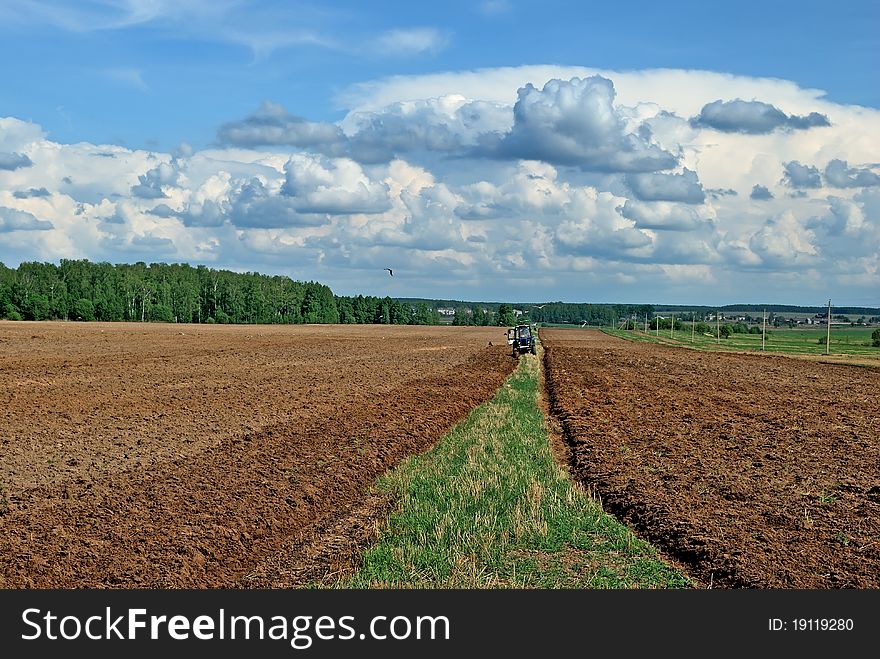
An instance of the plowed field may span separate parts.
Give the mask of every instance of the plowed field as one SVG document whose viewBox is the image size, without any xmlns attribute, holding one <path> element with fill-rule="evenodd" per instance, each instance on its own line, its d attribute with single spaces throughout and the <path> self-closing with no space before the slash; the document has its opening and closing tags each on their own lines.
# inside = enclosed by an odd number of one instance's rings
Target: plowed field
<svg viewBox="0 0 880 659">
<path fill-rule="evenodd" d="M 681 562 L 699 585 L 718 587 L 777 588 L 880 588 L 880 369 L 806 362 L 777 356 L 707 353 L 621 340 L 594 331 L 541 330 L 551 405 L 560 418 L 571 449 L 573 473 L 599 495 L 606 509 L 628 523 L 667 555 Z"/>
<path fill-rule="evenodd" d="M 426 449 L 475 406 L 490 398 L 515 366 L 500 328 L 349 326 L 219 326 L 0 322 L 0 587 L 81 588 L 122 587 L 241 587 L 260 565 L 277 560 L 280 548 L 308 542 L 315 527 L 333 527 L 333 519 L 362 499 L 367 484 L 404 457 Z"/>
</svg>

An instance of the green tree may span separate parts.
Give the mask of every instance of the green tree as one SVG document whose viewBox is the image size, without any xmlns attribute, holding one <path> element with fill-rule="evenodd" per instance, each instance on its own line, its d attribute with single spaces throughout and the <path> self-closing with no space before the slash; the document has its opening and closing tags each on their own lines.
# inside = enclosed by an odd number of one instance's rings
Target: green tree
<svg viewBox="0 0 880 659">
<path fill-rule="evenodd" d="M 875 347 L 880 347 L 880 329 L 877 329 L 872 332 L 871 336 L 872 340 L 872 345 Z"/>
<path fill-rule="evenodd" d="M 391 312 L 391 322 L 394 324 L 408 324 L 412 321 L 413 311 L 410 305 L 397 300 L 394 300 L 389 303 Z"/>
<path fill-rule="evenodd" d="M 19 314 L 20 319 L 19 309 L 13 304 L 12 297 L 12 291 L 16 275 L 16 271 L 5 266 L 4 264 L 0 263 L 0 317 L 9 317 L 10 313 Z"/>
<path fill-rule="evenodd" d="M 377 299 L 374 308 L 373 322 L 377 324 L 391 324 L 390 298 L 386 298 L 382 300 Z"/>
<path fill-rule="evenodd" d="M 95 305 L 90 299 L 80 298 L 74 303 L 71 315 L 72 320 L 91 321 L 95 320 Z"/>
<path fill-rule="evenodd" d="M 416 304 L 411 323 L 417 325 L 428 325 L 433 324 L 431 310 L 425 302 L 421 301 Z"/>
<path fill-rule="evenodd" d="M 252 323 L 257 323 L 266 322 L 265 317 L 265 301 L 263 288 L 261 282 L 257 276 L 253 276 L 248 283 L 245 295 L 245 309 L 244 313 L 247 322 Z"/>
<path fill-rule="evenodd" d="M 504 326 L 512 326 L 516 325 L 516 318 L 514 314 L 512 305 L 503 302 L 499 307 L 498 313 L 499 315 L 499 325 Z"/>
<path fill-rule="evenodd" d="M 375 311 L 372 300 L 361 295 L 359 295 L 352 300 L 352 305 L 355 322 L 362 324 L 374 322 L 375 315 Z"/>
<path fill-rule="evenodd" d="M 27 298 L 21 305 L 21 309 L 25 319 L 38 321 L 50 319 L 50 313 L 51 307 L 49 299 L 46 295 L 40 294 L 30 294 Z"/>
<path fill-rule="evenodd" d="M 174 315 L 171 306 L 164 304 L 156 304 L 151 308 L 150 317 L 150 321 L 163 322 L 168 322 L 166 323 L 174 322 Z"/>
<path fill-rule="evenodd" d="M 471 317 L 464 306 L 455 306 L 452 325 L 457 326 L 466 326 L 472 323 Z"/>
<path fill-rule="evenodd" d="M 5 304 L 2 309 L 2 316 L 9 320 L 13 320 L 18 321 L 22 320 L 22 316 L 20 312 L 16 306 L 10 302 Z"/>
<path fill-rule="evenodd" d="M 336 304 L 339 314 L 339 322 L 342 324 L 353 324 L 358 322 L 354 311 L 353 302 L 350 298 L 337 298 Z"/>
</svg>

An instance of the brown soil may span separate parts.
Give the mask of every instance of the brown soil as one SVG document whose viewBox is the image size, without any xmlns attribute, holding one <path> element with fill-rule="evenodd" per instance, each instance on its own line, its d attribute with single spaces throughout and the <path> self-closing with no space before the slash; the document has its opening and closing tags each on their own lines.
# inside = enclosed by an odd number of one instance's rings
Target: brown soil
<svg viewBox="0 0 880 659">
<path fill-rule="evenodd" d="M 0 588 L 207 587 L 296 586 L 318 573 L 279 560 L 313 555 L 318 563 L 332 566 L 341 559 L 320 538 L 351 535 L 335 545 L 343 548 L 369 535 L 368 527 L 346 535 L 341 529 L 350 521 L 369 517 L 365 509 L 386 504 L 364 499 L 366 488 L 376 477 L 408 455 L 425 450 L 475 406 L 490 398 L 515 365 L 498 328 L 351 326 L 220 326 L 0 322 Z"/>
<path fill-rule="evenodd" d="M 598 493 L 606 509 L 628 523 L 663 552 L 685 565 L 696 582 L 704 587 L 789 588 L 880 588 L 880 370 L 756 355 L 707 353 L 619 340 L 596 331 L 542 330 L 550 403 L 561 422 L 572 451 L 571 466 L 578 479 Z"/>
</svg>

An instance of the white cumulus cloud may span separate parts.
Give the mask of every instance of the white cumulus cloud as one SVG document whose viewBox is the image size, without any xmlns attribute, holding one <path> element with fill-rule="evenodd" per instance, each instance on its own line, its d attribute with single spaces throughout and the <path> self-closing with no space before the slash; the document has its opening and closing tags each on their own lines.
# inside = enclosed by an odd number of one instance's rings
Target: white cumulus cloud
<svg viewBox="0 0 880 659">
<path fill-rule="evenodd" d="M 80 257 L 117 262 L 161 258 L 243 269 L 265 269 L 326 282 L 340 292 L 372 292 L 390 284 L 381 269 L 395 263 L 396 294 L 507 298 L 514 277 L 524 298 L 586 299 L 585 288 L 643 295 L 686 290 L 750 300 L 755 290 L 791 301 L 793 287 L 845 286 L 854 299 L 875 296 L 880 248 L 880 110 L 831 103 L 822 93 L 789 82 L 698 71 L 601 71 L 577 67 L 534 66 L 392 78 L 366 83 L 345 92 L 347 114 L 338 122 L 316 121 L 268 101 L 252 114 L 218 126 L 219 146 L 158 153 L 110 144 L 53 142 L 41 126 L 14 117 L 0 118 L 0 260 L 12 266 L 21 261 Z"/>
</svg>

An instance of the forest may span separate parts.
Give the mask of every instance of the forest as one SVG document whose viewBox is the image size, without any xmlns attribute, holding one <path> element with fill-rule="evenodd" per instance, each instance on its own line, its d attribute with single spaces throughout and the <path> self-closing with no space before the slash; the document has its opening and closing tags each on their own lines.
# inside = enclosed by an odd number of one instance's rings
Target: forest
<svg viewBox="0 0 880 659">
<path fill-rule="evenodd" d="M 571 303 L 555 302 L 533 307 L 529 312 L 531 320 L 536 322 L 553 323 L 580 324 L 585 322 L 589 325 L 610 325 L 627 318 L 641 320 L 646 317 L 650 319 L 654 317 L 654 306 L 649 304 L 628 305 L 624 304 L 605 304 Z"/>
<path fill-rule="evenodd" d="M 459 301 L 365 296 L 338 296 L 326 285 L 314 281 L 300 282 L 285 276 L 214 269 L 201 265 L 154 263 L 117 264 L 63 259 L 57 264 L 46 262 L 24 262 L 14 269 L 0 263 L 0 319 L 21 320 L 116 321 L 240 324 L 292 324 L 313 323 L 433 325 L 444 323 L 439 309 L 454 309 L 454 315 L 444 321 L 456 325 L 508 326 L 521 322 L 612 324 L 625 318 L 654 318 L 653 305 L 595 304 L 553 302 L 542 305 L 501 303 L 468 303 Z"/>
<path fill-rule="evenodd" d="M 328 286 L 315 282 L 299 282 L 285 276 L 270 276 L 251 272 L 241 273 L 185 264 L 146 263 L 124 264 L 96 263 L 85 260 L 62 260 L 58 263 L 25 262 L 15 269 L 0 264 L 0 318 L 16 320 L 124 321 L 198 323 L 337 323 L 440 324 L 439 314 L 424 303 L 413 305 L 390 299 L 370 296 L 337 297 Z"/>
</svg>

